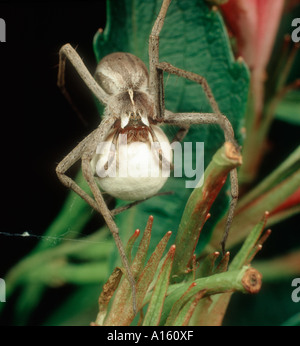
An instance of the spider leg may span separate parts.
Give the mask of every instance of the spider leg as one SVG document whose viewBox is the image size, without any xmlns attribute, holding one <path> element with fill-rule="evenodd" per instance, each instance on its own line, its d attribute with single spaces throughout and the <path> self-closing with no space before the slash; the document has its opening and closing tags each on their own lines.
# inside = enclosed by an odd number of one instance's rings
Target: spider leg
<svg viewBox="0 0 300 346">
<path fill-rule="evenodd" d="M 171 143 L 176 142 L 180 142 L 184 139 L 187 134 L 189 130 L 190 126 L 185 126 L 187 127 L 180 127 L 179 129 L 173 138 L 171 142 Z"/>
<path fill-rule="evenodd" d="M 87 202 L 92 208 L 99 212 L 101 212 L 97 204 L 94 199 L 83 190 L 75 181 L 65 174 L 67 170 L 77 162 L 81 157 L 84 151 L 88 144 L 92 139 L 95 134 L 95 130 L 93 132 L 81 141 L 56 167 L 56 172 L 59 179 L 66 187 L 71 189 Z"/>
<path fill-rule="evenodd" d="M 95 143 L 99 143 L 105 140 L 108 134 L 110 129 L 113 125 L 116 120 L 112 117 L 105 117 L 98 128 L 92 132 L 79 143 L 56 167 L 56 172 L 59 179 L 64 185 L 72 190 L 76 193 L 88 203 L 92 208 L 101 213 L 98 205 L 94 199 L 88 194 L 72 179 L 68 176 L 66 174 L 69 168 L 73 166 L 76 162 L 80 160 L 84 153 L 93 143 L 96 149 Z"/>
<path fill-rule="evenodd" d="M 119 231 L 117 226 L 113 219 L 113 217 L 104 200 L 101 192 L 94 178 L 93 173 L 90 162 L 96 150 L 97 145 L 103 140 L 103 132 L 100 131 L 106 126 L 100 126 L 104 123 L 102 121 L 95 134 L 92 141 L 90 141 L 87 148 L 83 153 L 82 158 L 82 169 L 83 175 L 92 192 L 99 209 L 103 217 L 113 236 L 120 254 L 121 260 L 126 272 L 128 280 L 131 286 L 132 291 L 133 307 L 134 315 L 137 311 L 136 302 L 136 294 L 135 281 L 133 276 L 131 270 L 122 242 L 119 235 Z"/>
<path fill-rule="evenodd" d="M 126 205 L 119 207 L 115 209 L 111 210 L 111 214 L 114 216 L 118 214 L 123 212 L 124 211 L 129 209 L 130 208 L 140 204 L 154 197 L 158 196 L 171 195 L 175 193 L 172 191 L 165 191 L 163 192 L 159 192 L 154 195 L 143 200 L 140 200 L 129 203 Z"/>
<path fill-rule="evenodd" d="M 107 171 L 114 160 L 117 146 L 118 143 L 117 142 L 120 131 L 121 130 L 117 130 L 114 135 L 111 143 L 109 152 L 107 161 L 102 168 L 99 169 L 99 174 L 100 176 L 104 176 L 105 171 Z"/>
<path fill-rule="evenodd" d="M 214 121 L 220 126 L 224 133 L 225 141 L 231 142 L 238 153 L 241 151 L 235 139 L 233 130 L 231 124 L 225 116 L 221 114 L 220 110 L 208 83 L 204 77 L 192 72 L 186 71 L 165 62 L 156 64 L 156 69 L 161 72 L 157 72 L 158 79 L 156 80 L 161 84 L 157 87 L 158 109 L 161 117 L 161 121 L 165 122 L 166 113 L 164 104 L 163 83 L 163 72 L 165 72 L 176 75 L 195 82 L 201 85 L 204 91 L 214 113 Z M 232 198 L 230 204 L 225 228 L 221 244 L 223 254 L 225 254 L 225 246 L 231 224 L 233 219 L 234 213 L 238 198 L 238 181 L 236 168 L 230 172 L 231 190 L 231 194 Z M 208 123 L 207 115 L 198 113 L 199 120 L 203 123 Z"/>
<path fill-rule="evenodd" d="M 225 137 L 226 141 L 231 141 L 233 134 L 233 130 L 231 124 L 227 118 L 223 114 L 207 113 L 173 113 L 167 110 L 166 109 L 164 119 L 164 123 L 180 126 L 183 126 L 195 124 L 220 124 L 220 116 L 222 119 L 221 126 L 224 132 Z M 231 200 L 227 217 L 225 229 L 223 235 L 221 242 L 221 246 L 223 254 L 225 254 L 225 247 L 230 228 L 234 215 L 234 213 L 238 199 L 238 182 L 237 169 L 230 170 L 231 196 Z M 239 147 L 237 151 L 239 154 Z"/>
<path fill-rule="evenodd" d="M 224 132 L 225 140 L 232 143 L 235 147 L 237 151 L 240 151 L 239 147 L 234 137 L 234 133 L 231 125 L 227 118 L 220 112 L 218 105 L 210 88 L 205 78 L 195 73 L 183 70 L 165 62 L 156 64 L 157 69 L 172 74 L 176 75 L 195 82 L 201 85 L 204 91 L 214 113 L 218 118 L 217 122 Z M 164 100 L 165 99 L 161 98 L 160 102 L 162 110 L 165 111 L 164 105 Z M 160 88 L 164 89 L 163 88 L 163 80 L 161 77 L 161 81 L 162 85 Z M 166 116 L 164 111 L 163 116 Z"/>
<path fill-rule="evenodd" d="M 110 129 L 116 120 L 112 117 L 105 117 L 102 121 L 99 127 L 95 130 L 76 146 L 58 165 L 56 169 L 57 174 L 61 182 L 66 186 L 71 189 L 84 199 L 88 204 L 102 215 L 114 238 L 119 251 L 122 262 L 132 289 L 133 305 L 134 314 L 136 312 L 136 296 L 135 283 L 125 252 L 123 245 L 119 236 L 118 228 L 113 219 L 112 215 L 103 198 L 101 192 L 94 179 L 90 162 L 96 150 L 98 144 L 105 140 Z M 77 185 L 75 181 L 66 175 L 65 172 L 76 162 L 81 158 L 82 162 L 82 169 L 83 175 L 87 182 L 95 199 L 95 200 L 86 193 L 82 188 Z"/>
<path fill-rule="evenodd" d="M 168 8 L 172 0 L 164 0 L 161 7 L 160 11 L 154 24 L 149 38 L 149 83 L 150 93 L 154 96 L 154 100 L 157 112 L 157 119 L 161 119 L 163 114 L 163 109 L 160 108 L 160 101 L 163 96 L 163 88 L 161 89 L 162 84 L 160 81 L 162 77 L 162 71 L 156 68 L 156 67 L 159 62 L 159 35 L 164 23 L 164 22 Z"/>
<path fill-rule="evenodd" d="M 155 145 L 155 151 L 157 152 L 158 156 L 159 162 L 162 168 L 163 163 L 172 170 L 174 169 L 173 163 L 169 161 L 165 156 L 163 152 L 159 141 L 155 133 L 151 127 L 150 125 L 149 129 L 153 142 L 157 143 L 156 147 Z"/>
<path fill-rule="evenodd" d="M 78 73 L 81 78 L 90 90 L 102 104 L 107 105 L 107 96 L 105 92 L 95 80 L 87 69 L 82 60 L 74 48 L 70 44 L 66 44 L 62 46 L 59 52 L 59 67 L 58 71 L 57 84 L 63 94 L 74 110 L 80 117 L 83 121 L 83 118 L 80 112 L 74 104 L 71 99 L 70 95 L 67 90 L 65 86 L 65 76 L 66 60 L 68 59 L 72 65 Z"/>
</svg>

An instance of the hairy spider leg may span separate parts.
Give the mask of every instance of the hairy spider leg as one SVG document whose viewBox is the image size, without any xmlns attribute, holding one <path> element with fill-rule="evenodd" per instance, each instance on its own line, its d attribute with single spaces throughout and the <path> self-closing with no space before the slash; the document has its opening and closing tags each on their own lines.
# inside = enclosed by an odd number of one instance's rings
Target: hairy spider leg
<svg viewBox="0 0 300 346">
<path fill-rule="evenodd" d="M 119 236 L 119 232 L 111 214 L 94 179 L 90 163 L 92 157 L 96 150 L 97 144 L 104 141 L 116 120 L 114 117 L 104 117 L 98 128 L 94 131 L 75 147 L 58 165 L 56 169 L 57 174 L 61 182 L 66 186 L 71 189 L 79 195 L 93 208 L 101 213 L 114 238 L 128 279 L 132 288 L 133 310 L 135 314 L 137 312 L 136 301 L 136 294 L 135 281 L 131 271 L 129 263 L 125 253 L 124 247 Z M 84 65 L 81 59 L 75 50 L 69 44 L 65 44 L 61 49 L 59 54 L 60 58 L 59 63 L 58 84 L 64 92 L 64 77 L 66 58 L 70 61 L 85 83 L 101 103 L 106 104 L 107 100 L 106 94 L 92 76 Z M 82 161 L 82 169 L 83 175 L 89 186 L 94 197 L 94 199 L 89 196 L 82 188 L 77 185 L 75 181 L 64 173 L 76 162 L 81 159 Z"/>
<path fill-rule="evenodd" d="M 162 29 L 168 8 L 172 0 L 164 0 L 157 18 L 153 26 L 149 39 L 149 49 L 150 91 L 154 96 L 157 113 L 157 120 L 160 122 L 165 122 L 164 94 L 163 79 L 163 72 L 165 72 L 194 81 L 201 85 L 216 117 L 215 119 L 217 123 L 222 129 L 224 133 L 225 139 L 233 144 L 237 152 L 239 153 L 240 149 L 234 137 L 234 133 L 231 125 L 227 118 L 222 115 L 216 102 L 212 92 L 205 78 L 192 72 L 185 71 L 165 62 L 161 63 L 159 61 L 159 36 Z M 225 228 L 221 245 L 223 254 L 225 254 L 225 246 L 238 198 L 238 183 L 237 170 L 233 169 L 230 173 L 231 191 L 232 200 L 231 200 Z M 183 130 L 179 129 L 179 138 L 182 140 L 188 131 L 185 124 L 181 122 Z M 207 123 L 207 113 L 205 117 L 200 116 L 198 120 L 201 123 Z M 198 122 L 193 122 L 190 124 L 194 124 Z"/>
</svg>

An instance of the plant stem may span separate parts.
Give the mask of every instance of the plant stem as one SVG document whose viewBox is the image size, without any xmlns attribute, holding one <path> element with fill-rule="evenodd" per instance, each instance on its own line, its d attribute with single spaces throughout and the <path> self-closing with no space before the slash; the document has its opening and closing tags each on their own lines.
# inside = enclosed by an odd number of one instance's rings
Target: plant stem
<svg viewBox="0 0 300 346">
<path fill-rule="evenodd" d="M 205 296 L 215 295 L 221 293 L 238 291 L 244 293 L 257 294 L 261 287 L 261 282 L 262 276 L 257 270 L 248 266 L 245 266 L 240 269 L 212 275 L 208 277 L 198 279 L 194 281 L 194 287 L 190 288 L 190 283 L 184 283 L 176 284 L 171 286 L 172 293 L 167 296 L 161 322 L 164 323 L 172 307 L 182 296 L 189 288 L 189 294 L 196 294 L 202 290 L 206 290 Z"/>
<path fill-rule="evenodd" d="M 174 280 L 186 271 L 190 262 L 197 244 L 201 229 L 207 219 L 210 208 L 225 182 L 228 174 L 231 170 L 241 164 L 241 157 L 239 153 L 235 152 L 231 143 L 226 142 L 224 146 L 219 149 L 212 159 L 204 174 L 204 184 L 200 187 L 196 187 L 192 193 L 186 205 L 179 227 L 175 243 L 176 249 L 172 271 L 172 275 Z"/>
</svg>

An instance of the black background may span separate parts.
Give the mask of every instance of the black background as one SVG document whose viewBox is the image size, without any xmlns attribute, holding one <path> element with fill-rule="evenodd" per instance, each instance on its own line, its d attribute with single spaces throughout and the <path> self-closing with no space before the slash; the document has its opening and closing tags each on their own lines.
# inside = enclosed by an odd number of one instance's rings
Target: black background
<svg viewBox="0 0 300 346">
<path fill-rule="evenodd" d="M 58 180 L 55 173 L 55 166 L 68 152 L 96 126 L 100 119 L 91 96 L 74 72 L 69 68 L 67 72 L 70 77 L 67 81 L 77 105 L 83 114 L 86 124 L 76 114 L 62 95 L 56 84 L 58 65 L 58 52 L 61 46 L 68 42 L 75 47 L 92 73 L 96 65 L 92 47 L 92 39 L 99 27 L 105 28 L 105 1 L 83 2 L 34 2 L 30 3 L 20 2 L 0 2 L 0 17 L 6 21 L 6 43 L 0 43 L 0 70 L 1 92 L 0 96 L 1 136 L 1 177 L 2 215 L 0 223 L 0 232 L 15 233 L 22 233 L 26 231 L 33 234 L 41 235 L 58 213 L 68 192 Z M 23 238 L 0 236 L 0 277 L 3 277 L 8 268 L 31 249 L 38 241 L 33 238 Z"/>
</svg>

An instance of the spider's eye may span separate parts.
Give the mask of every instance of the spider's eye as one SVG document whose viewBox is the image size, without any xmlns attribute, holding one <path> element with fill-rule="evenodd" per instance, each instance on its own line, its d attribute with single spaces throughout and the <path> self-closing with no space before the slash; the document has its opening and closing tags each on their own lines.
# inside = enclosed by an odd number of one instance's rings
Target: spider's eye
<svg viewBox="0 0 300 346">
<path fill-rule="evenodd" d="M 130 112 L 130 117 L 133 118 L 134 117 L 134 113 L 132 112 Z"/>
</svg>

